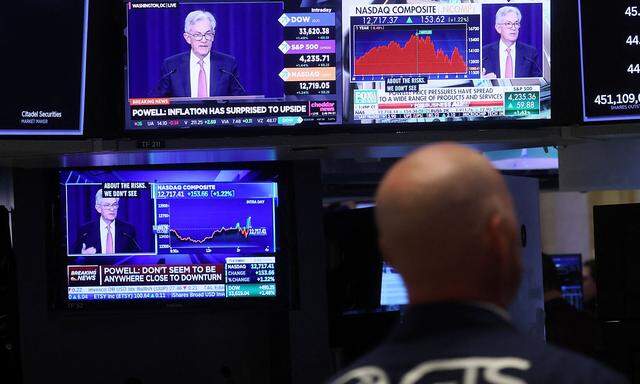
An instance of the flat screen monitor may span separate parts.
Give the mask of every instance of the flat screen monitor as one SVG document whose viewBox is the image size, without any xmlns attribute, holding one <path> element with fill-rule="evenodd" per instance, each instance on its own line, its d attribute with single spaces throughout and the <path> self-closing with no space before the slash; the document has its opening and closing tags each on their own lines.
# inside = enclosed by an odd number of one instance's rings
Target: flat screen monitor
<svg viewBox="0 0 640 384">
<path fill-rule="evenodd" d="M 66 303 L 83 303 L 113 301 L 155 302 L 273 300 L 282 295 L 281 286 L 283 248 L 280 239 L 283 217 L 280 194 L 283 187 L 280 172 L 247 168 L 212 168 L 204 169 L 66 169 L 59 172 L 61 246 L 64 262 L 64 299 Z"/>
<path fill-rule="evenodd" d="M 559 276 L 561 293 L 563 298 L 577 309 L 582 310 L 583 306 L 582 266 L 582 259 L 580 254 L 561 254 L 557 255 L 551 255 L 551 258 L 555 266 L 557 275 Z"/>
<path fill-rule="evenodd" d="M 375 123 L 463 121 L 505 119 L 551 119 L 551 9 L 549 0 L 533 1 L 505 0 L 406 2 L 409 4 L 394 4 L 364 0 L 343 0 L 342 5 L 342 32 L 349 51 L 348 65 L 343 66 L 344 101 L 343 118 L 348 122 L 364 124 Z"/>
<path fill-rule="evenodd" d="M 293 126 L 306 122 L 339 123 L 336 81 L 337 58 L 335 9 L 330 6 L 309 8 L 296 1 L 187 1 L 154 3 L 133 1 L 127 3 L 128 64 L 127 69 L 127 129 L 134 130 L 173 128 L 196 128 L 213 129 L 234 126 Z"/>
<path fill-rule="evenodd" d="M 602 3 L 586 0 L 579 0 L 580 42 L 582 78 L 583 120 L 587 122 L 601 122 L 640 119 L 640 64 L 637 59 L 640 46 L 640 35 L 637 27 L 640 14 L 640 4 L 632 1 L 618 1 L 604 7 Z"/>
<path fill-rule="evenodd" d="M 395 269 L 383 261 L 381 282 L 380 299 L 380 311 L 393 311 L 402 309 L 406 305 L 408 304 L 408 298 L 407 291 L 401 276 Z"/>
<path fill-rule="evenodd" d="M 85 76 L 89 0 L 26 0 L 6 3 L 0 13 L 0 49 L 5 55 L 0 62 L 0 71 L 3 75 L 2 88 L 3 96 L 0 112 L 0 135 L 36 135 L 40 136 L 67 135 L 83 135 Z"/>
<path fill-rule="evenodd" d="M 177 2 L 130 1 L 126 3 L 127 19 L 126 129 L 133 131 L 188 128 L 206 130 L 253 126 L 310 129 L 319 125 L 339 125 L 334 129 L 356 129 L 371 125 L 505 120 L 551 119 L 551 0 L 473 0 L 466 2 L 440 0 L 397 4 L 369 0 L 197 1 Z"/>
</svg>

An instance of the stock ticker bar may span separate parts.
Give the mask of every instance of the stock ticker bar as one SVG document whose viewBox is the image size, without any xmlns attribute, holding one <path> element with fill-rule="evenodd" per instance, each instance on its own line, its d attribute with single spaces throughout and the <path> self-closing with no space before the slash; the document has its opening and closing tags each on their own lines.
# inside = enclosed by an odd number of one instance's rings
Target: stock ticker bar
<svg viewBox="0 0 640 384">
<path fill-rule="evenodd" d="M 419 84 L 410 78 L 406 78 L 400 83 L 386 82 L 386 89 L 393 86 L 396 94 L 383 94 L 379 91 L 366 89 L 354 91 L 354 115 L 357 120 L 372 119 L 398 119 L 419 118 L 424 119 L 462 117 L 494 117 L 507 116 L 518 117 L 537 116 L 540 112 L 540 87 L 536 85 L 529 86 L 480 88 L 465 87 L 444 89 L 436 88 L 425 88 L 420 96 L 411 94 L 413 89 L 418 89 Z M 406 91 L 398 92 L 399 87 L 405 87 Z"/>
<path fill-rule="evenodd" d="M 336 95 L 336 51 L 335 12 L 324 12 L 320 13 L 310 12 L 308 13 L 285 13 L 279 18 L 279 22 L 285 27 L 284 35 L 288 38 L 280 44 L 278 48 L 285 56 L 285 68 L 278 74 L 285 83 L 285 94 L 290 95 Z"/>
<path fill-rule="evenodd" d="M 598 2 L 580 0 L 580 32 L 583 102 L 583 118 L 585 122 L 590 122 L 640 119 L 640 3 L 633 1 L 618 1 L 604 5 Z"/>
<path fill-rule="evenodd" d="M 273 126 L 278 125 L 287 126 L 299 124 L 305 121 L 330 122 L 335 122 L 337 106 L 335 101 L 309 101 L 238 103 L 219 103 L 221 98 L 209 98 L 210 100 L 200 100 L 134 99 L 130 99 L 131 111 L 131 128 L 144 129 L 183 128 L 204 128 L 228 125 L 239 126 L 256 126 L 264 125 Z M 304 82 L 304 87 L 323 86 L 324 82 Z M 335 80 L 327 86 L 335 90 Z"/>
</svg>

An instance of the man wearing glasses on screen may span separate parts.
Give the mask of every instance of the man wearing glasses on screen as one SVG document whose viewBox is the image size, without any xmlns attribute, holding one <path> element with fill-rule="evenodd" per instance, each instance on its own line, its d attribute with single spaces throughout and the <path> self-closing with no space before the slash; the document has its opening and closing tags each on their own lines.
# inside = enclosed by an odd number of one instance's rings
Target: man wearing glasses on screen
<svg viewBox="0 0 640 384">
<path fill-rule="evenodd" d="M 519 78 L 542 77 L 542 71 L 539 61 L 539 56 L 538 51 L 535 47 L 516 41 L 518 40 L 522 23 L 522 14 L 518 8 L 511 6 L 504 6 L 497 11 L 495 21 L 495 28 L 500 37 L 499 41 L 484 46 L 482 54 L 483 78 L 489 79 L 502 78 L 508 79 L 513 78 Z"/>
<path fill-rule="evenodd" d="M 102 196 L 102 188 L 95 194 L 95 209 L 100 216 L 97 220 L 89 222 L 80 227 L 75 245 L 72 254 L 92 255 L 99 254 L 110 254 L 134 252 L 140 252 L 141 250 L 135 238 L 136 234 L 135 227 L 127 223 L 117 219 L 120 202 L 118 198 L 107 198 Z"/>
<path fill-rule="evenodd" d="M 183 38 L 190 47 L 189 52 L 183 52 L 165 59 L 161 67 L 161 76 L 158 84 L 152 93 L 153 97 L 181 97 L 202 98 L 220 96 L 237 96 L 244 95 L 245 91 L 239 79 L 236 59 L 232 56 L 215 51 L 212 47 L 216 32 L 216 20 L 210 12 L 197 10 L 188 14 L 185 20 Z"/>
</svg>

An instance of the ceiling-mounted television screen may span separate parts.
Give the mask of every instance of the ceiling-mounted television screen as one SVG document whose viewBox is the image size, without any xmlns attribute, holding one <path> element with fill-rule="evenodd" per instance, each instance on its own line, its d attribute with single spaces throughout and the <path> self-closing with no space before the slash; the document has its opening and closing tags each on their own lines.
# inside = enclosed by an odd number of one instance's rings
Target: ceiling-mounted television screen
<svg viewBox="0 0 640 384">
<path fill-rule="evenodd" d="M 220 302 L 267 299 L 273 300 L 284 295 L 280 288 L 282 272 L 281 264 L 284 251 L 280 235 L 285 216 L 282 211 L 280 195 L 283 175 L 274 168 L 218 168 L 204 169 L 67 169 L 59 172 L 60 200 L 59 240 L 64 270 L 63 296 L 66 304 L 100 302 L 146 301 L 165 302 L 206 301 Z"/>
<path fill-rule="evenodd" d="M 128 65 L 127 70 L 127 130 L 174 128 L 210 128 L 237 126 L 292 126 L 306 122 L 339 123 L 336 81 L 337 50 L 336 43 L 336 13 L 332 7 L 308 8 L 295 1 L 219 1 L 141 2 L 127 2 Z"/>
<path fill-rule="evenodd" d="M 0 111 L 0 135 L 36 135 L 40 136 L 65 135 L 79 135 L 83 134 L 86 56 L 89 0 L 28 0 L 5 3 L 0 14 L 0 49 L 5 55 L 0 62 L 0 71 L 3 75 L 2 88 L 3 96 Z"/>
<path fill-rule="evenodd" d="M 551 119 L 551 9 L 549 0 L 532 1 L 502 0 L 409 2 L 402 4 L 364 0 L 343 0 L 342 5 L 342 35 L 347 47 L 349 65 L 344 65 L 342 79 L 344 88 L 343 117 L 345 121 L 362 124 L 377 123 L 462 121 L 500 119 Z"/>
<path fill-rule="evenodd" d="M 551 119 L 551 0 L 498 0 L 391 2 L 363 0 L 324 1 L 316 0 L 257 1 L 182 1 L 178 2 L 127 2 L 126 128 L 133 131 L 188 128 L 206 130 L 253 126 L 310 129 L 319 125 L 338 125 L 356 130 L 364 125 L 418 123 L 458 122 L 504 120 Z"/>
<path fill-rule="evenodd" d="M 638 62 L 638 50 L 640 46 L 640 35 L 637 29 L 637 21 L 640 16 L 640 5 L 630 1 L 618 1 L 606 6 L 598 2 L 579 0 L 581 73 L 582 77 L 583 122 L 601 122 L 640 119 L 640 62 Z"/>
</svg>

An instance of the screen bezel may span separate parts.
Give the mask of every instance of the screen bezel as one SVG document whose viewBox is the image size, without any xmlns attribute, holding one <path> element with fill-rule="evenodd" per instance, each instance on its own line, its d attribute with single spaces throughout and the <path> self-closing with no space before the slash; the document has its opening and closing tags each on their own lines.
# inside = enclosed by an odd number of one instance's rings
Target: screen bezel
<svg viewBox="0 0 640 384">
<path fill-rule="evenodd" d="M 82 138 L 85 133 L 85 102 L 87 94 L 86 90 L 87 84 L 87 66 L 90 12 L 90 0 L 83 0 L 82 9 L 83 18 L 82 23 L 82 48 L 80 72 L 80 91 L 78 103 L 78 126 L 76 127 L 61 129 L 21 129 L 17 128 L 9 129 L 0 129 L 0 138 L 9 139 L 26 139 L 49 138 L 53 137 L 59 139 L 75 139 Z"/>
<path fill-rule="evenodd" d="M 57 311 L 78 312 L 96 310 L 167 310 L 204 309 L 221 310 L 225 309 L 244 310 L 285 310 L 291 306 L 293 296 L 291 286 L 294 260 L 297 249 L 295 225 L 292 164 L 285 162 L 267 163 L 200 163 L 196 164 L 96 167 L 80 167 L 58 168 L 50 171 L 48 183 L 52 188 L 51 198 L 47 205 L 51 208 L 49 218 L 50 238 L 46 249 L 53 249 L 54 255 L 48 256 L 47 274 L 50 296 L 49 300 L 51 309 Z M 278 221 L 277 242 L 280 251 L 276 259 L 276 296 L 263 298 L 181 299 L 111 300 L 81 301 L 68 301 L 66 236 L 66 218 L 62 218 L 62 209 L 61 204 L 65 203 L 59 178 L 60 171 L 115 170 L 159 171 L 166 170 L 218 170 L 234 169 L 244 169 L 272 174 L 278 184 L 278 206 L 275 214 Z"/>
<path fill-rule="evenodd" d="M 592 116 L 592 117 L 587 116 L 587 93 L 585 73 L 584 52 L 584 43 L 583 28 L 587 28 L 583 19 L 582 5 L 585 0 L 576 0 L 578 27 L 578 46 L 580 81 L 579 87 L 580 99 L 580 113 L 579 120 L 580 124 L 591 126 L 602 125 L 610 125 L 615 124 L 619 125 L 624 124 L 631 124 L 640 121 L 640 112 L 633 115 Z"/>
</svg>

